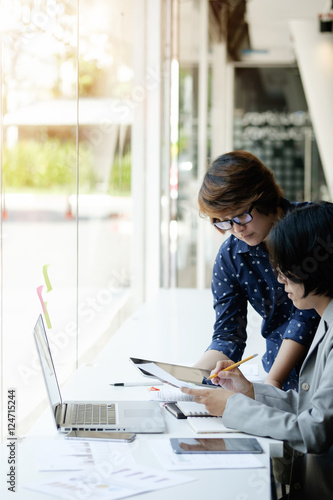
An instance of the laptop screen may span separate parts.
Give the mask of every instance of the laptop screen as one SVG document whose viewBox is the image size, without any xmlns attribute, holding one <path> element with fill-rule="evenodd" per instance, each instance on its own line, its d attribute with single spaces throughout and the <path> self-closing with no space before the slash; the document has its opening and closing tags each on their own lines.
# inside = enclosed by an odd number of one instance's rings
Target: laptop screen
<svg viewBox="0 0 333 500">
<path fill-rule="evenodd" d="M 54 411 L 56 406 L 58 406 L 62 401 L 58 383 L 50 350 L 42 317 L 41 315 L 40 315 L 35 326 L 34 331 L 34 336 L 38 352 L 46 386 L 50 402 Z"/>
</svg>

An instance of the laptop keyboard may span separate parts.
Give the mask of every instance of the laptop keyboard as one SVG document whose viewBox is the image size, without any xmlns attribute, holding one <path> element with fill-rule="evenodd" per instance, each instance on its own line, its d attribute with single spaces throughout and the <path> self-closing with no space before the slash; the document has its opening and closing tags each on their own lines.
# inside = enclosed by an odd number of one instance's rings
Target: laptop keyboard
<svg viewBox="0 0 333 500">
<path fill-rule="evenodd" d="M 116 423 L 115 404 L 94 404 L 89 403 L 85 404 L 72 404 L 71 421 L 71 425 L 110 425 Z"/>
</svg>

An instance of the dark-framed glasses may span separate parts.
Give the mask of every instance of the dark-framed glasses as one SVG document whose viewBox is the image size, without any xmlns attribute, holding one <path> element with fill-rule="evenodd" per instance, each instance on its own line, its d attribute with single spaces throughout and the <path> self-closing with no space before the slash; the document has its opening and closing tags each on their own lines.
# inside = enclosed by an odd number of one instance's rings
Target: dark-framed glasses
<svg viewBox="0 0 333 500">
<path fill-rule="evenodd" d="M 240 214 L 229 220 L 227 220 L 221 221 L 217 219 L 213 219 L 213 220 L 212 224 L 219 229 L 223 231 L 225 231 L 231 229 L 234 223 L 238 224 L 239 225 L 243 225 L 247 224 L 253 220 L 253 215 L 252 217 L 251 213 L 254 207 L 254 204 L 252 204 L 249 210 Z"/>
<path fill-rule="evenodd" d="M 287 284 L 294 283 L 298 284 L 303 283 L 303 280 L 299 277 L 293 274 L 294 273 L 287 272 L 288 275 L 287 275 L 281 271 L 279 267 L 276 267 L 275 272 L 277 279 L 281 281 L 282 283 Z"/>
<path fill-rule="evenodd" d="M 276 273 L 277 279 L 284 283 L 288 284 L 290 281 L 290 280 L 277 266 L 276 271 Z"/>
</svg>

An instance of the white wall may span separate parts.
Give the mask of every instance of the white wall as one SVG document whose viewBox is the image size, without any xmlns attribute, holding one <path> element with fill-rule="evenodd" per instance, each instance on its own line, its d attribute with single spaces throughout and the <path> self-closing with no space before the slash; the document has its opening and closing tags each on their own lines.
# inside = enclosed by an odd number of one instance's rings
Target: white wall
<svg viewBox="0 0 333 500">
<path fill-rule="evenodd" d="M 160 113 L 161 89 L 161 8 L 161 0 L 136 0 L 134 4 L 136 24 L 135 28 L 136 44 L 134 48 L 134 67 L 135 83 L 133 91 L 135 95 L 134 102 L 134 119 L 132 131 L 132 151 L 136 153 L 132 155 L 132 192 L 134 209 L 133 214 L 133 236 L 134 240 L 133 261 L 133 281 L 135 291 L 133 301 L 134 307 L 140 304 L 156 292 L 160 285 L 160 171 L 161 149 L 161 117 Z"/>
<path fill-rule="evenodd" d="M 308 105 L 322 162 L 331 199 L 333 199 L 333 33 L 319 33 L 319 24 L 317 20 L 313 21 L 296 20 L 290 22 L 290 28 L 293 39 L 294 47 Z"/>
</svg>

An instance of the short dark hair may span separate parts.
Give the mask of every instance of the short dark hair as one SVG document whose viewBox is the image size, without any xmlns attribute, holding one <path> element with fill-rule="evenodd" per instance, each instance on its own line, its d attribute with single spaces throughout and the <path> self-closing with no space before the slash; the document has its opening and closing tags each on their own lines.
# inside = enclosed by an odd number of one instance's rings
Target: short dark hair
<svg viewBox="0 0 333 500">
<path fill-rule="evenodd" d="M 318 295 L 322 295 L 333 298 L 333 203 L 321 201 L 297 208 L 291 211 L 272 228 L 268 241 L 269 254 L 273 267 L 278 268 L 289 279 L 294 282 L 304 284 L 304 297 L 312 292 Z"/>
<path fill-rule="evenodd" d="M 272 213 L 275 214 L 283 196 L 282 190 L 275 180 L 272 171 L 267 167 L 255 156 L 249 152 L 240 150 L 224 154 L 215 159 L 205 175 L 200 189 L 198 198 L 200 215 L 210 217 L 211 221 L 217 217 L 223 217 L 226 212 L 237 211 L 240 207 L 245 209 L 253 204 L 258 211 L 267 215 Z"/>
</svg>

